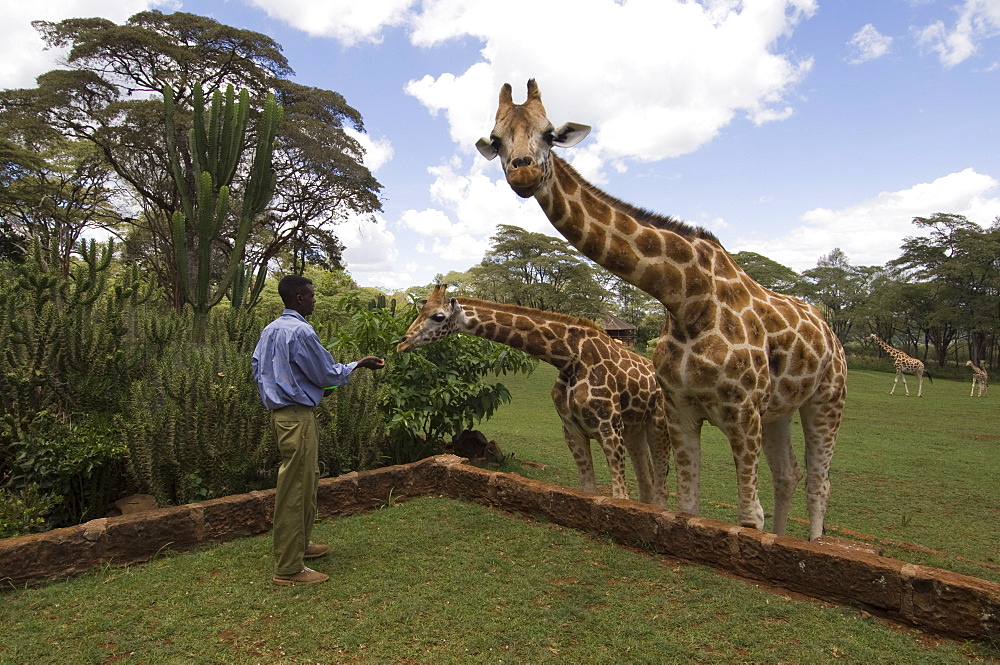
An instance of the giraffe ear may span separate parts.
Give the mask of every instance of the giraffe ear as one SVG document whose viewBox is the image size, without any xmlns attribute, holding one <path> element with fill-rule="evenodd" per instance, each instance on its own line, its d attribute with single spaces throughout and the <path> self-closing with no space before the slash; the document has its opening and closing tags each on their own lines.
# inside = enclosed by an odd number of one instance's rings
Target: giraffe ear
<svg viewBox="0 0 1000 665">
<path fill-rule="evenodd" d="M 491 160 L 495 158 L 498 154 L 498 152 L 491 141 L 486 138 L 480 138 L 476 143 L 476 147 L 478 150 L 486 159 Z"/>
<path fill-rule="evenodd" d="M 553 145 L 566 148 L 574 146 L 585 138 L 591 130 L 590 126 L 570 122 L 563 125 L 554 131 Z"/>
</svg>

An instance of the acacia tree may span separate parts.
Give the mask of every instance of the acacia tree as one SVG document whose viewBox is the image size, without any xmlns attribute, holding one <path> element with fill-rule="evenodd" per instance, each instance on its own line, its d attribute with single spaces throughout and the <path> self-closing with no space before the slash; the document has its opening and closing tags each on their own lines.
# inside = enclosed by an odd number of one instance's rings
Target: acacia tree
<svg viewBox="0 0 1000 665">
<path fill-rule="evenodd" d="M 913 290 L 923 294 L 920 323 L 925 336 L 934 345 L 937 362 L 943 366 L 946 361 L 950 348 L 963 329 L 970 334 L 971 355 L 979 359 L 984 357 L 990 340 L 995 337 L 998 311 L 998 286 L 1000 282 L 1000 225 L 996 222 L 988 230 L 958 214 L 937 213 L 929 217 L 913 218 L 914 225 L 930 230 L 927 236 L 906 237 L 902 246 L 903 254 L 890 264 L 902 269 Z"/>
<path fill-rule="evenodd" d="M 37 158 L 30 166 L 26 166 L 0 190 L 0 216 L 4 221 L 6 236 L 16 254 L 24 256 L 35 241 L 39 243 L 45 256 L 53 256 L 58 263 L 59 274 L 69 277 L 73 253 L 83 233 L 90 228 L 113 229 L 122 221 L 114 203 L 116 191 L 113 174 L 92 144 L 86 142 L 62 140 L 35 154 Z"/>
<path fill-rule="evenodd" d="M 229 85 L 248 92 L 251 100 L 263 100 L 272 92 L 286 113 L 277 129 L 274 159 L 277 181 L 270 211 L 255 218 L 248 237 L 247 260 L 251 267 L 265 266 L 296 239 L 307 242 L 351 213 L 364 214 L 380 210 L 379 184 L 361 162 L 363 150 L 344 128 L 364 129 L 361 115 L 336 92 L 300 85 L 287 79 L 293 73 L 276 42 L 261 33 L 237 29 L 191 13 L 139 12 L 120 25 L 103 18 L 75 18 L 58 22 L 34 21 L 48 48 L 68 48 L 66 69 L 53 70 L 37 78 L 37 88 L 0 91 L 0 124 L 18 127 L 16 139 L 21 146 L 67 138 L 87 140 L 97 147 L 116 175 L 136 193 L 138 210 L 132 225 L 130 249 L 156 273 L 176 308 L 185 302 L 171 254 L 171 219 L 183 207 L 171 177 L 165 142 L 163 101 L 159 94 L 167 85 L 173 90 L 177 125 L 183 132 L 193 124 L 190 111 L 193 91 L 200 86 L 207 96 Z M 218 242 L 232 250 L 236 231 L 234 223 L 221 230 Z M 241 192 L 234 192 L 230 199 L 239 206 Z M 259 106 L 251 111 L 251 122 L 259 112 Z"/>
<path fill-rule="evenodd" d="M 470 282 L 465 287 L 476 297 L 545 310 L 596 318 L 605 313 L 606 294 L 594 278 L 594 268 L 564 241 L 544 234 L 530 232 L 515 226 L 499 225 L 497 233 L 491 238 L 491 247 L 481 263 L 468 271 Z"/>
<path fill-rule="evenodd" d="M 732 257 L 750 277 L 766 288 L 782 293 L 792 295 L 802 295 L 804 291 L 803 278 L 794 270 L 756 252 L 747 251 L 735 252 Z"/>
<path fill-rule="evenodd" d="M 839 247 L 819 259 L 816 268 L 804 271 L 801 275 L 804 279 L 804 297 L 823 308 L 826 319 L 842 343 L 846 341 L 869 294 L 868 279 L 872 271 L 868 269 L 855 267 L 849 263 L 847 255 Z"/>
</svg>

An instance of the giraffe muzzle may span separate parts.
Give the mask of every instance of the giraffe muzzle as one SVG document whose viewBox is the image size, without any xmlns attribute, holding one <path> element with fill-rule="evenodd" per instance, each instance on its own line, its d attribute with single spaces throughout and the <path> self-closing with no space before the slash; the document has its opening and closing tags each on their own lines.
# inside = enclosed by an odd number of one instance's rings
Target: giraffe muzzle
<svg viewBox="0 0 1000 665">
<path fill-rule="evenodd" d="M 515 168 L 510 168 L 506 173 L 506 180 L 515 193 L 524 198 L 528 198 L 533 196 L 541 182 L 543 173 L 541 167 L 533 166 L 523 166 Z"/>
</svg>

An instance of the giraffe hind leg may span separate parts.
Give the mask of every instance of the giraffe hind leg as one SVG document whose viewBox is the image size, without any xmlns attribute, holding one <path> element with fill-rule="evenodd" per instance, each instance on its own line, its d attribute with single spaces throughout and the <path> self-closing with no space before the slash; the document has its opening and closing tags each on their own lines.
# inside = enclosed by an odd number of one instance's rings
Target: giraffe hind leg
<svg viewBox="0 0 1000 665">
<path fill-rule="evenodd" d="M 639 492 L 639 502 L 654 503 L 654 474 L 653 467 L 650 457 L 650 450 L 644 430 L 625 438 L 625 442 L 632 464 L 633 470 L 635 474 Z"/>
<path fill-rule="evenodd" d="M 582 491 L 594 494 L 598 493 L 596 482 L 590 442 L 589 438 L 564 425 L 564 436 L 578 469 Z"/>
<path fill-rule="evenodd" d="M 791 415 L 781 420 L 763 425 L 763 447 L 771 472 L 774 490 L 773 532 L 778 535 L 785 535 L 790 505 L 797 485 L 803 475 L 798 466 L 792 446 L 791 433 Z"/>
</svg>

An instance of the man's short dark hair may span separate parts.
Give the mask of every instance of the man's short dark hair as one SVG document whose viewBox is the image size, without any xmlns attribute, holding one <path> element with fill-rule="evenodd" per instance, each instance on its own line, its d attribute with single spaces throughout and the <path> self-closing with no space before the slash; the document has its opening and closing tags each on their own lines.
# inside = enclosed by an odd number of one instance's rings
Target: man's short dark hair
<svg viewBox="0 0 1000 665">
<path fill-rule="evenodd" d="M 296 296 L 304 292 L 306 286 L 312 285 L 312 281 L 300 275 L 287 275 L 280 280 L 278 287 L 278 292 L 286 308 L 293 308 L 296 304 Z"/>
</svg>

